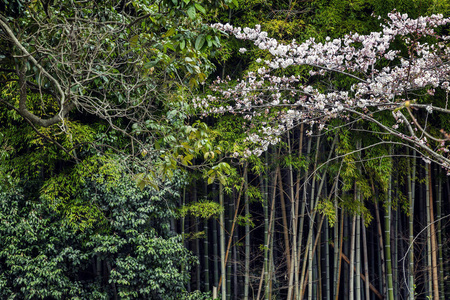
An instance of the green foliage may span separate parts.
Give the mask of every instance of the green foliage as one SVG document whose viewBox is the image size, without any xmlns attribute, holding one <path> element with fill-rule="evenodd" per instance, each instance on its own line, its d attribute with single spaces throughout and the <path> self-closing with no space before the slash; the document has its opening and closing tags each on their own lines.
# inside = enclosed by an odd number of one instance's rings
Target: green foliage
<svg viewBox="0 0 450 300">
<path fill-rule="evenodd" d="M 106 298 L 98 287 L 87 281 L 84 286 L 77 280 L 77 273 L 83 271 L 90 258 L 90 254 L 80 251 L 81 236 L 75 234 L 63 223 L 58 220 L 53 212 L 43 204 L 26 198 L 23 191 L 19 189 L 13 189 L 0 194 L 1 201 L 0 214 L 1 225 L 0 230 L 1 241 L 0 254 L 0 296 L 5 299 L 17 298 L 24 299 L 42 299 L 46 297 L 51 297 L 55 299 L 62 299 L 67 296 L 80 297 L 91 295 L 100 295 L 99 299 Z"/>
<path fill-rule="evenodd" d="M 50 178 L 43 185 L 40 192 L 44 200 L 58 213 L 64 216 L 63 220 L 71 227 L 75 230 L 84 230 L 91 227 L 100 220 L 104 219 L 104 217 L 95 204 L 84 201 L 84 197 L 88 196 L 83 188 L 89 180 L 97 184 L 102 184 L 107 190 L 116 187 L 122 176 L 123 168 L 119 167 L 112 157 L 100 156 L 95 156 L 85 159 L 82 163 L 75 166 L 75 167 Z"/>
<path fill-rule="evenodd" d="M 327 217 L 330 227 L 334 227 L 334 225 L 336 222 L 336 211 L 334 203 L 330 199 L 326 198 L 321 200 L 320 200 L 318 204 L 317 205 L 317 210 L 322 214 Z"/>
<path fill-rule="evenodd" d="M 253 202 L 258 202 L 262 203 L 263 201 L 262 194 L 261 196 L 261 191 L 258 187 L 249 184 L 246 192 L 248 196 L 250 203 Z"/>
<path fill-rule="evenodd" d="M 248 225 L 253 228 L 256 226 L 254 222 L 253 223 L 253 218 L 251 214 L 248 214 L 243 216 L 241 215 L 237 216 L 237 224 L 241 226 L 245 226 Z"/>
<path fill-rule="evenodd" d="M 365 225 L 368 226 L 371 222 L 373 220 L 373 216 L 371 215 L 370 211 L 364 204 L 364 203 L 355 198 L 355 196 L 350 194 L 346 194 L 342 197 L 343 201 L 339 203 L 339 206 L 345 210 L 347 212 L 348 212 L 353 215 L 362 215 L 364 218 Z"/>
<path fill-rule="evenodd" d="M 225 162 L 220 162 L 207 171 L 206 172 L 205 176 L 207 179 L 208 184 L 212 184 L 216 178 L 218 179 L 221 184 L 226 185 L 227 185 L 227 175 L 229 175 L 230 174 L 232 169 L 231 168 L 229 164 Z"/>
<path fill-rule="evenodd" d="M 286 167 L 292 166 L 295 170 L 302 170 L 306 171 L 308 167 L 308 163 L 307 159 L 303 156 L 299 156 L 287 155 L 285 156 L 284 157 L 283 166 Z"/>
<path fill-rule="evenodd" d="M 217 202 L 203 200 L 198 202 L 193 202 L 181 207 L 179 211 L 181 217 L 184 217 L 189 214 L 197 218 L 208 219 L 212 217 L 217 217 L 225 210 Z"/>
<path fill-rule="evenodd" d="M 386 147 L 372 147 L 365 152 L 368 158 L 365 163 L 365 169 L 372 181 L 377 183 L 382 191 L 387 192 L 389 185 L 390 175 L 393 167 L 392 160 L 389 156 L 389 149 Z"/>
<path fill-rule="evenodd" d="M 13 188 L 6 192 L 1 192 L 0 225 L 0 294 L 1 298 L 40 299 L 50 297 L 55 299 L 84 298 L 109 299 L 116 293 L 122 299 L 178 299 L 185 292 L 184 284 L 188 278 L 186 272 L 182 272 L 183 268 L 188 268 L 195 260 L 182 245 L 180 236 L 173 235 L 170 230 L 170 218 L 174 217 L 174 199 L 180 195 L 176 192 L 183 180 L 176 179 L 158 191 L 147 188 L 141 192 L 127 176 L 121 176 L 114 185 L 91 178 L 85 178 L 78 188 L 79 201 L 86 206 L 93 205 L 105 218 L 80 231 L 75 231 L 60 213 L 52 208 L 53 203 L 46 201 L 47 197 L 38 202 L 36 187 L 23 184 L 28 190 Z"/>
<path fill-rule="evenodd" d="M 197 290 L 195 292 L 189 293 L 184 294 L 181 298 L 181 300 L 214 300 L 212 297 L 211 292 L 201 292 Z M 215 299 L 220 299 L 220 296 L 217 296 L 219 297 Z"/>
</svg>

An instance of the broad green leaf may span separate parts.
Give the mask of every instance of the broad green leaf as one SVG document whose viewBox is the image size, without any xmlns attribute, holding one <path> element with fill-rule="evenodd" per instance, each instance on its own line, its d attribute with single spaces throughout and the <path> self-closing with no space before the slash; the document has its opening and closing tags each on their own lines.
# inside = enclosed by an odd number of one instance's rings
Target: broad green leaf
<svg viewBox="0 0 450 300">
<path fill-rule="evenodd" d="M 168 51 L 166 50 L 169 49 L 170 49 L 174 51 L 174 52 L 176 51 L 175 48 L 172 43 L 168 43 L 164 44 L 164 52 Z"/>
<path fill-rule="evenodd" d="M 167 37 L 169 37 L 175 34 L 176 31 L 175 28 L 171 28 L 162 36 Z"/>
<path fill-rule="evenodd" d="M 196 10 L 194 6 L 192 5 L 190 6 L 189 7 L 186 12 L 188 16 L 191 20 L 195 19 L 196 15 Z"/>
<path fill-rule="evenodd" d="M 194 5 L 196 9 L 204 14 L 206 14 L 206 12 L 205 8 L 198 3 L 195 3 Z"/>
<path fill-rule="evenodd" d="M 130 41 L 130 44 L 132 47 L 136 47 L 138 40 L 139 36 L 137 35 L 133 35 L 135 36 L 131 37 L 129 41 Z"/>
<path fill-rule="evenodd" d="M 222 175 L 224 174 L 219 173 L 218 176 L 219 174 L 218 178 L 220 182 L 222 185 L 226 185 L 226 176 Z"/>
<path fill-rule="evenodd" d="M 195 43 L 195 48 L 196 50 L 200 50 L 203 46 L 205 42 L 205 36 L 206 35 L 202 34 L 198 36 Z"/>
</svg>

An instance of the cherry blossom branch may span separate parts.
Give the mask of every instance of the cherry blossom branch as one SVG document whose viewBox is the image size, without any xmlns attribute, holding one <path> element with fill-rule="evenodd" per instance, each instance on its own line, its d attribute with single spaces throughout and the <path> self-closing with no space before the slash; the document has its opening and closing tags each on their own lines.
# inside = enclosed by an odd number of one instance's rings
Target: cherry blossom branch
<svg viewBox="0 0 450 300">
<path fill-rule="evenodd" d="M 439 35 L 434 31 L 437 27 L 450 24 L 450 19 L 439 15 L 411 19 L 406 15 L 395 11 L 387 15 L 388 19 L 381 27 L 381 31 L 363 35 L 355 33 L 336 39 L 326 38 L 324 42 L 319 42 L 312 38 L 302 43 L 293 42 L 284 44 L 272 38 L 257 25 L 254 29 L 234 27 L 229 24 L 216 24 L 212 26 L 239 39 L 252 41 L 255 46 L 270 53 L 271 59 L 256 59 L 257 63 L 263 65 L 255 72 L 249 72 L 246 77 L 234 84 L 228 79 L 218 79 L 212 86 L 213 94 L 194 99 L 194 105 L 203 115 L 214 114 L 241 114 L 249 126 L 248 137 L 243 141 L 253 146 L 254 150 L 247 149 L 237 156 L 259 155 L 271 144 L 278 142 L 281 135 L 297 124 L 319 124 L 319 129 L 323 129 L 327 121 L 334 119 L 346 120 L 354 116 L 378 125 L 384 132 L 405 141 L 427 153 L 423 156 L 437 161 L 450 170 L 450 160 L 445 153 L 449 151 L 450 136 L 444 133 L 445 139 L 434 138 L 424 130 L 410 111 L 410 107 L 425 108 L 429 114 L 432 111 L 450 113 L 450 109 L 433 106 L 429 104 L 416 104 L 408 100 L 411 93 L 419 91 L 434 95 L 436 88 L 448 93 L 450 89 L 450 50 L 448 46 L 450 36 Z M 324 75 L 338 73 L 357 81 L 339 89 L 331 88 L 325 91 L 320 80 Z M 275 70 L 277 75 L 291 66 L 309 66 L 313 68 L 309 73 L 311 77 L 273 75 Z M 374 114 L 383 111 L 392 111 L 394 126 L 389 124 Z M 435 151 L 428 143 L 426 138 L 441 143 Z M 400 110 L 406 107 L 412 119 L 412 125 Z M 398 51 L 398 40 L 402 41 L 407 51 Z M 404 129 L 409 131 L 409 135 L 397 130 L 401 124 L 405 125 Z M 423 133 L 423 138 L 415 134 L 416 129 Z M 248 50 L 241 47 L 240 52 L 244 53 Z"/>
<path fill-rule="evenodd" d="M 426 143 L 423 139 L 420 139 L 416 136 L 408 137 L 405 135 L 396 131 L 393 129 L 383 124 L 379 121 L 373 118 L 368 115 L 361 113 L 355 110 L 347 110 L 354 114 L 358 115 L 363 119 L 367 120 L 376 124 L 388 132 L 392 135 L 397 137 L 403 140 L 409 140 L 415 145 L 423 149 L 432 156 L 438 161 L 444 163 L 444 165 L 448 170 L 450 167 L 450 159 L 447 158 L 431 149 Z"/>
<path fill-rule="evenodd" d="M 410 116 L 414 123 L 418 128 L 421 132 L 429 138 L 435 141 L 442 143 L 447 141 L 450 140 L 449 138 L 443 139 L 439 139 L 434 137 L 426 132 L 426 130 L 421 127 L 421 126 L 413 115 L 409 107 L 406 107 L 407 110 Z"/>
</svg>

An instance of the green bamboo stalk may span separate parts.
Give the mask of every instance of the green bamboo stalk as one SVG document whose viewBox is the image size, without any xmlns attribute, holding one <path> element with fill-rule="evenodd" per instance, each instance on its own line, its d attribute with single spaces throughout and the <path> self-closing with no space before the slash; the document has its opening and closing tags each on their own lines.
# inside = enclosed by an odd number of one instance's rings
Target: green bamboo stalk
<svg viewBox="0 0 450 300">
<path fill-rule="evenodd" d="M 393 279 L 392 263 L 391 256 L 391 243 L 390 226 L 390 222 L 392 214 L 391 208 L 392 204 L 392 177 L 390 173 L 389 178 L 389 186 L 387 196 L 386 206 L 386 210 L 384 218 L 385 224 L 385 250 L 386 254 L 387 288 L 387 300 L 394 300 Z"/>
<path fill-rule="evenodd" d="M 227 289 L 226 276 L 225 253 L 225 222 L 224 209 L 223 209 L 222 210 L 219 217 L 220 233 L 220 252 L 221 272 L 221 276 L 222 290 L 221 288 L 222 296 L 222 300 L 227 300 Z M 219 204 L 222 208 L 224 207 L 224 197 L 223 186 L 220 182 L 219 185 Z"/>
<path fill-rule="evenodd" d="M 450 274 L 450 264 L 447 259 L 444 263 L 443 270 L 444 268 L 444 272 L 448 277 Z M 445 292 L 444 290 L 445 299 L 450 299 L 450 284 L 446 284 L 444 288 Z M 450 255 L 450 247 L 445 247 L 445 249 L 443 249 L 444 253 L 444 257 L 449 257 Z M 448 195 L 450 192 L 450 180 L 446 180 L 446 189 Z M 444 227 L 443 228 L 443 234 L 445 237 L 449 233 L 447 228 L 449 228 L 446 226 Z M 450 207 L 450 197 L 446 197 L 447 202 L 446 203 L 448 204 L 444 204 L 444 207 Z"/>
<path fill-rule="evenodd" d="M 316 178 L 315 173 L 317 170 L 318 159 L 320 142 L 320 135 L 317 138 L 316 150 L 313 173 L 313 177 L 311 187 L 310 210 L 310 211 L 314 210 L 315 204 L 315 190 Z M 312 270 L 314 257 L 312 251 L 312 243 L 310 243 L 308 250 L 309 251 L 308 258 L 308 271 L 309 275 L 308 280 L 308 300 L 313 300 L 313 274 Z M 309 221 L 310 230 L 313 240 L 314 238 L 313 226 L 314 224 L 314 218 L 310 216 L 310 223 Z"/>
<path fill-rule="evenodd" d="M 273 238 L 269 238 L 269 281 L 268 300 L 272 300 L 273 290 L 273 282 L 275 279 L 276 281 L 274 269 L 275 271 L 273 258 L 274 256 L 274 238 L 272 237 Z M 272 214 L 276 217 L 275 203 L 276 197 L 276 178 L 273 184 L 273 190 L 272 205 L 271 214 Z M 272 236 L 274 232 L 275 226 L 275 222 L 271 221 L 270 224 L 270 231 L 269 236 Z"/>
<path fill-rule="evenodd" d="M 181 231 L 182 243 L 184 247 L 187 247 L 185 240 L 185 218 L 186 217 L 182 216 L 181 221 Z M 183 193 L 181 201 L 182 201 L 181 206 L 184 207 L 186 203 L 185 204 L 186 196 L 186 190 L 184 186 L 183 191 Z M 181 272 L 184 278 L 185 272 L 185 266 L 183 263 L 181 266 Z M 188 286 L 190 283 L 189 281 Z"/>
<path fill-rule="evenodd" d="M 349 214 L 344 214 L 344 236 L 346 237 L 343 241 L 342 246 L 343 248 L 342 253 L 344 256 L 346 252 L 347 253 L 350 254 L 350 241 L 349 237 L 351 236 L 351 228 L 349 228 L 351 224 L 351 218 L 347 215 Z M 348 298 L 349 300 L 349 274 L 350 262 L 349 260 L 348 264 L 343 264 L 342 274 L 343 280 L 342 285 L 343 295 L 343 299 L 347 300 Z"/>
<path fill-rule="evenodd" d="M 430 209 L 430 222 L 431 240 L 431 244 L 432 276 L 433 298 L 435 300 L 439 300 L 439 285 L 438 281 L 439 279 L 438 275 L 437 252 L 436 230 L 435 229 L 434 214 L 433 195 L 432 190 L 431 167 L 430 163 L 428 166 L 429 184 L 429 193 L 430 191 L 429 197 L 430 205 L 429 203 Z"/>
<path fill-rule="evenodd" d="M 313 276 L 314 280 L 313 297 L 315 299 L 322 299 L 322 284 L 321 267 L 322 269 L 321 262 L 321 248 L 320 246 L 316 248 L 316 253 L 314 261 Z M 317 235 L 316 239 L 317 241 L 322 240 L 322 236 L 321 232 L 318 232 Z M 326 219 L 324 218 L 326 217 L 322 216 L 323 220 Z"/>
<path fill-rule="evenodd" d="M 249 298 L 250 271 L 250 229 L 249 222 L 246 222 L 245 227 L 245 266 L 244 293 L 244 300 L 248 300 Z M 245 193 L 244 197 L 245 201 L 245 215 L 249 217 L 249 208 L 248 185 L 248 179 L 247 162 L 246 165 L 244 169 L 244 187 Z"/>
<path fill-rule="evenodd" d="M 340 241 L 338 245 L 339 245 L 339 257 L 337 275 L 336 282 L 335 295 L 334 299 L 337 300 L 339 299 L 339 290 L 341 278 L 342 260 L 343 240 L 344 219 L 344 211 L 341 211 L 341 215 L 340 230 Z"/>
<path fill-rule="evenodd" d="M 329 241 L 328 243 L 329 237 L 329 232 L 328 217 L 325 221 L 324 228 L 324 237 L 323 241 L 324 247 L 324 256 L 323 254 L 325 265 L 324 263 L 325 273 L 325 293 L 324 295 L 325 299 L 331 299 L 330 277 L 330 273 L 329 246 Z"/>
<path fill-rule="evenodd" d="M 287 266 L 287 271 L 288 277 L 291 272 L 291 264 L 290 249 L 289 238 L 288 225 L 286 209 L 284 194 L 284 190 L 282 180 L 280 168 L 278 165 L 276 171 L 278 175 L 278 185 L 280 198 L 281 208 L 282 218 L 283 228 L 284 246 L 285 250 L 284 250 L 286 258 Z M 291 206 L 291 210 L 293 214 L 295 212 L 294 211 Z M 293 230 L 293 234 L 295 234 L 294 228 Z"/>
<path fill-rule="evenodd" d="M 214 219 L 212 223 L 213 229 L 213 235 L 212 233 L 213 239 L 213 265 L 214 283 L 213 283 L 215 288 L 218 288 L 219 282 L 219 259 L 218 261 L 219 256 L 219 252 L 218 245 L 219 245 L 218 238 L 218 232 L 217 228 L 218 222 Z M 215 200 L 216 202 L 217 200 L 216 187 L 217 186 L 213 185 L 213 193 Z"/>
<path fill-rule="evenodd" d="M 272 189 L 271 206 L 270 210 L 269 231 L 268 238 L 269 242 L 267 246 L 269 250 L 269 276 L 268 299 L 272 300 L 273 290 L 273 282 L 276 278 L 275 279 L 274 266 L 273 257 L 274 239 L 274 235 L 276 212 L 276 198 L 277 192 L 276 188 L 277 178 L 281 173 L 277 174 L 275 171 L 275 175 L 271 186 L 273 187 Z"/>
<path fill-rule="evenodd" d="M 438 175 L 440 174 L 436 165 L 436 173 L 438 174 L 436 182 L 437 198 L 437 205 L 436 209 L 437 215 L 437 232 L 438 244 L 439 278 L 439 291 L 440 299 L 443 300 L 445 299 L 444 288 L 444 271 L 442 243 L 442 226 L 441 222 L 442 212 L 442 177 Z"/>
<path fill-rule="evenodd" d="M 335 215 L 336 220 L 334 228 L 334 246 L 335 244 L 334 251 L 334 270 L 333 299 L 338 299 L 338 293 L 339 293 L 338 289 L 340 277 L 340 252 L 341 246 L 339 242 L 339 229 L 343 230 L 339 222 L 338 198 L 338 190 L 339 176 L 336 176 L 334 193 L 334 197 Z"/>
<path fill-rule="evenodd" d="M 225 261 L 227 272 L 226 270 L 227 292 L 227 299 L 230 299 L 231 295 L 232 287 L 231 283 L 232 269 L 232 265 L 229 261 L 228 258 L 230 251 L 232 251 L 231 247 L 231 243 L 233 232 L 232 227 L 233 222 L 234 204 L 235 197 L 234 192 L 232 197 L 227 197 L 228 203 L 228 211 L 226 225 L 226 234 L 228 235 L 228 239 L 229 241 L 227 245 L 226 243 L 225 256 Z"/>
<path fill-rule="evenodd" d="M 393 279 L 394 297 L 398 295 L 399 295 L 399 290 L 398 269 L 398 240 L 397 236 L 400 231 L 399 230 L 399 219 L 398 214 L 399 214 L 398 210 L 394 210 L 392 214 L 394 220 L 390 223 L 393 224 L 393 233 L 391 233 L 391 246 L 393 243 L 392 255 L 393 275 Z M 394 181 L 395 185 L 398 181 Z M 394 192 L 397 189 L 393 189 Z"/>
<path fill-rule="evenodd" d="M 356 250 L 355 256 L 356 256 L 355 260 L 356 266 L 355 287 L 356 296 L 355 298 L 356 300 L 360 300 L 361 298 L 361 280 L 362 280 L 360 275 L 361 273 L 361 235 L 360 230 L 361 232 L 361 218 L 359 213 L 356 217 L 356 227 L 355 248 L 355 252 Z M 360 196 L 361 195 L 358 195 L 359 201 L 361 201 Z"/>
<path fill-rule="evenodd" d="M 413 225 L 414 217 L 414 204 L 415 196 L 414 198 L 415 193 L 414 192 L 415 188 L 416 164 L 415 151 L 414 153 L 412 170 L 411 167 L 410 161 L 408 158 L 408 166 L 407 164 L 408 172 L 408 187 L 409 209 L 409 244 L 412 245 L 414 241 L 414 229 Z M 415 297 L 414 292 L 414 285 L 415 287 L 414 278 L 414 246 L 412 246 L 409 255 L 409 265 L 408 269 L 409 273 L 409 300 L 414 300 Z M 408 153 L 409 155 L 409 148 Z"/>
<path fill-rule="evenodd" d="M 432 258 L 431 235 L 431 227 L 427 225 L 427 246 L 426 250 L 427 256 L 427 277 L 426 275 L 427 297 L 433 298 L 433 289 L 432 284 L 433 280 L 432 273 Z M 430 192 L 429 177 L 429 173 L 428 166 L 425 166 L 425 176 L 426 208 L 426 225 L 430 224 L 431 220 L 430 213 Z"/>
<path fill-rule="evenodd" d="M 355 245 L 356 225 L 356 215 L 354 215 L 352 219 L 352 229 L 351 233 L 350 250 L 350 255 L 349 282 L 349 300 L 353 300 L 354 298 L 355 291 L 354 290 L 354 282 L 355 284 L 354 275 L 355 255 Z"/>
<path fill-rule="evenodd" d="M 205 292 L 209 292 L 210 290 L 210 282 L 209 275 L 210 277 L 209 268 L 209 229 L 208 224 L 209 220 L 204 220 L 204 234 L 205 236 L 203 245 L 204 249 L 204 260 L 203 258 L 204 264 L 204 282 Z"/>
<path fill-rule="evenodd" d="M 200 253 L 200 242 L 199 238 L 196 238 L 194 242 L 195 250 L 195 255 L 196 255 L 199 262 L 195 267 L 196 288 L 197 290 L 201 290 L 201 269 L 200 258 L 201 260 Z M 194 180 L 193 186 L 194 185 L 192 193 L 192 201 L 194 202 L 198 202 L 197 188 L 197 184 Z M 199 232 L 199 221 L 196 217 L 194 220 L 195 224 L 194 225 L 194 232 L 197 233 Z"/>
<path fill-rule="evenodd" d="M 292 277 L 295 277 L 295 287 L 293 290 L 293 297 L 288 296 L 288 300 L 292 299 L 298 294 L 298 290 L 299 270 L 299 260 L 301 248 L 301 239 L 298 235 L 299 225 L 299 217 L 303 222 L 304 205 L 303 201 L 302 206 L 303 211 L 301 216 L 299 216 L 300 198 L 300 185 L 302 173 L 300 168 L 297 172 L 296 192 L 294 200 L 295 204 L 295 211 L 294 218 L 292 221 L 295 226 L 295 230 L 293 234 L 292 240 L 292 244 L 291 269 L 291 273 L 289 276 L 289 290 L 292 291 Z M 298 152 L 299 159 L 302 159 L 303 149 L 304 126 L 303 122 L 300 127 L 300 131 L 299 134 L 300 136 Z M 293 188 L 293 174 L 291 174 L 291 183 Z"/>
<path fill-rule="evenodd" d="M 312 237 L 312 230 L 309 230 L 307 241 L 305 247 L 306 251 L 303 259 L 303 263 L 301 275 L 300 280 L 299 294 L 297 296 L 297 300 L 301 299 L 303 298 L 304 290 L 304 283 L 306 274 L 306 270 L 307 264 L 309 267 L 309 255 L 312 253 L 309 250 L 311 245 Z"/>
<path fill-rule="evenodd" d="M 370 289 L 369 270 L 368 272 L 369 267 L 369 263 L 367 247 L 366 229 L 365 225 L 364 216 L 362 216 L 361 228 L 362 228 L 363 248 L 364 263 L 365 285 L 365 296 L 364 298 L 368 300 L 370 299 Z"/>
<path fill-rule="evenodd" d="M 289 164 L 289 196 L 291 204 L 291 211 L 292 233 L 292 255 L 293 256 L 289 257 L 289 251 L 287 252 L 288 258 L 292 260 L 292 264 L 288 259 L 288 263 L 290 264 L 289 271 L 289 279 L 291 282 L 291 278 L 297 274 L 298 265 L 297 244 L 298 220 L 298 209 L 299 203 L 295 200 L 294 195 L 294 186 L 293 179 L 294 177 L 292 164 Z M 291 158 L 293 156 L 292 151 L 290 135 L 288 133 L 288 153 Z M 301 133 L 299 154 L 300 156 L 302 152 L 303 134 L 303 126 L 301 126 Z M 287 295 L 289 300 L 291 296 Z M 297 292 L 297 289 L 293 290 Z M 289 243 L 287 245 L 289 248 Z"/>
<path fill-rule="evenodd" d="M 303 185 L 303 191 L 301 208 L 300 217 L 299 230 L 297 246 L 298 247 L 297 254 L 298 259 L 297 260 L 297 271 L 295 274 L 295 283 L 294 287 L 295 291 L 296 299 L 300 299 L 300 295 L 302 295 L 302 288 L 303 284 L 302 281 L 299 281 L 299 275 L 300 270 L 298 267 L 300 263 L 300 258 L 302 251 L 303 230 L 305 217 L 305 212 L 307 197 L 307 188 L 309 181 L 309 175 L 307 170 L 305 173 L 305 179 Z M 312 138 L 308 138 L 307 149 L 307 164 L 309 170 L 309 158 L 311 150 Z M 305 253 L 306 256 L 306 250 Z"/>
<path fill-rule="evenodd" d="M 209 220 L 205 218 L 204 223 L 204 232 L 205 236 L 203 245 L 204 251 L 204 260 L 203 258 L 204 264 L 204 282 L 205 292 L 209 292 L 210 290 L 210 286 L 209 259 Z M 207 184 L 205 181 L 204 186 L 204 196 L 206 200 L 207 198 Z"/>
<path fill-rule="evenodd" d="M 240 290 L 240 285 L 238 282 L 238 263 L 240 260 L 239 253 L 237 248 L 237 244 L 239 232 L 239 227 L 237 227 L 233 232 L 232 230 L 233 240 L 233 287 L 234 285 L 233 294 L 234 299 L 238 299 L 239 294 Z M 236 208 L 239 209 L 239 207 Z"/>
<path fill-rule="evenodd" d="M 269 242 L 269 220 L 268 197 L 268 184 L 267 180 L 268 174 L 263 178 L 261 177 L 261 192 L 263 196 L 264 214 L 264 288 L 264 299 L 268 300 L 269 278 L 268 274 L 269 274 L 268 246 Z M 267 163 L 268 155 L 266 151 L 266 158 L 265 167 L 267 173 L 268 171 L 268 161 Z"/>
</svg>

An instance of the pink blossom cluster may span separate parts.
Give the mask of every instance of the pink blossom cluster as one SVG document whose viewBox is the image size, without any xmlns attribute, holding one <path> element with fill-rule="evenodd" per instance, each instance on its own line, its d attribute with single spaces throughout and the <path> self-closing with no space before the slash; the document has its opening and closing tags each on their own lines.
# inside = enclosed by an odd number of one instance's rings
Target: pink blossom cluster
<svg viewBox="0 0 450 300">
<path fill-rule="evenodd" d="M 281 134 L 300 123 L 318 124 L 321 129 L 327 121 L 334 118 L 346 118 L 350 114 L 357 114 L 361 117 L 375 121 L 374 112 L 382 110 L 399 110 L 411 96 L 426 92 L 432 96 L 438 88 L 448 93 L 450 89 L 450 50 L 448 46 L 449 37 L 436 34 L 435 28 L 450 24 L 450 18 L 445 18 L 441 15 L 435 15 L 414 19 L 395 11 L 388 15 L 386 23 L 381 25 L 381 31 L 363 35 L 352 33 L 337 39 L 326 38 L 324 42 L 319 42 L 312 38 L 298 44 L 295 40 L 288 44 L 284 44 L 271 37 L 258 25 L 253 28 L 245 28 L 235 27 L 229 24 L 215 24 L 211 26 L 239 39 L 252 41 L 257 48 L 268 51 L 272 56 L 270 60 L 256 59 L 261 66 L 256 72 L 249 72 L 246 77 L 239 80 L 233 85 L 229 79 L 218 78 L 212 85 L 213 94 L 194 99 L 194 106 L 202 111 L 203 115 L 228 113 L 242 114 L 249 123 L 248 127 L 254 132 L 246 140 L 257 146 L 258 151 L 249 151 L 244 156 L 261 153 L 269 144 L 276 143 Z M 408 132 L 410 123 L 400 110 L 394 114 L 394 126 L 385 129 L 399 137 L 405 138 L 417 145 L 425 147 L 426 152 L 434 151 L 423 137 L 410 132 L 406 135 L 401 130 Z M 317 85 L 318 79 L 313 76 L 323 76 L 331 73 L 340 73 L 352 79 L 354 83 L 345 89 L 339 89 L 331 85 L 326 89 Z M 309 73 L 311 77 L 305 80 L 301 75 L 279 76 L 281 69 L 286 69 L 288 74 L 290 66 L 307 66 L 313 69 Z M 430 104 L 423 107 L 428 114 L 437 110 L 436 106 Z M 404 49 L 393 48 L 393 41 L 402 40 Z M 440 112 L 450 113 L 446 106 Z M 245 53 L 247 49 L 241 47 L 240 52 Z"/>
</svg>

